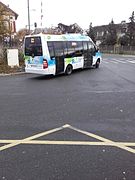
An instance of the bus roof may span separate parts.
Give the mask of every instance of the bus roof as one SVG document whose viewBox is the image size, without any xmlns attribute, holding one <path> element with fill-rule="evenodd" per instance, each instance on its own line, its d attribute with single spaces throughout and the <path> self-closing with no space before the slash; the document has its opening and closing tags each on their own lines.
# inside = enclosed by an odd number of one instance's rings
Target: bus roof
<svg viewBox="0 0 135 180">
<path fill-rule="evenodd" d="M 30 37 L 38 37 L 36 36 L 40 37 L 39 36 L 43 38 L 45 39 L 43 40 L 50 41 L 92 41 L 90 37 L 86 35 L 78 34 L 73 33 L 75 34 L 71 33 L 73 34 L 63 34 L 59 35 L 45 34 L 39 33 L 41 34 L 31 35 L 25 36 L 25 38 Z"/>
</svg>

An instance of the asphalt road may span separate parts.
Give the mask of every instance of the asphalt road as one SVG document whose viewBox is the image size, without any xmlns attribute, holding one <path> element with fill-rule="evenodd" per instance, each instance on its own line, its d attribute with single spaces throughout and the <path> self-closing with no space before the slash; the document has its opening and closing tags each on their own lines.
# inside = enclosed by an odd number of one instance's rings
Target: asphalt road
<svg viewBox="0 0 135 180">
<path fill-rule="evenodd" d="M 109 55 L 103 55 L 103 60 L 99 69 L 92 69 L 75 71 L 71 76 L 60 75 L 55 77 L 47 76 L 43 76 L 28 74 L 0 77 L 0 180 L 91 180 L 135 180 L 135 56 Z"/>
</svg>

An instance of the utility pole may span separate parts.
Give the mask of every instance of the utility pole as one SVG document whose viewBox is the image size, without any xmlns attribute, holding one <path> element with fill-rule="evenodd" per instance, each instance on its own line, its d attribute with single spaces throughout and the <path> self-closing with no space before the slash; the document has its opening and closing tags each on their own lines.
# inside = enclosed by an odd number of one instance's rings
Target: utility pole
<svg viewBox="0 0 135 180">
<path fill-rule="evenodd" d="M 41 30 L 42 28 L 43 23 L 42 25 L 43 14 L 43 8 L 42 10 L 43 6 L 42 0 L 41 1 Z"/>
<path fill-rule="evenodd" d="M 28 25 L 29 35 L 30 33 L 30 11 L 29 0 L 27 0 L 28 10 Z"/>
</svg>

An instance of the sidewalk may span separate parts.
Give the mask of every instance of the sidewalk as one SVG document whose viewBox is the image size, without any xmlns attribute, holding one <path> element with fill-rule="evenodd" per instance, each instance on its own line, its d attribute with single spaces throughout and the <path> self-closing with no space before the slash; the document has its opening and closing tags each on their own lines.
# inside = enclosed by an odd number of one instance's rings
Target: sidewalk
<svg viewBox="0 0 135 180">
<path fill-rule="evenodd" d="M 15 73 L 0 73 L 0 77 L 8 76 L 19 75 L 25 74 L 25 72 L 17 72 Z"/>
</svg>

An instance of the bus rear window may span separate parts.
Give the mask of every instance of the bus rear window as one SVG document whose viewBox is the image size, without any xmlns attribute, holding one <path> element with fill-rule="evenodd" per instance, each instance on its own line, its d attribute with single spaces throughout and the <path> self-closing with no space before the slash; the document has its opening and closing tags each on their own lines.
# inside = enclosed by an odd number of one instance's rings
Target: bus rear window
<svg viewBox="0 0 135 180">
<path fill-rule="evenodd" d="M 42 50 L 41 37 L 27 37 L 25 40 L 25 55 L 28 56 L 42 56 L 43 55 Z"/>
</svg>

